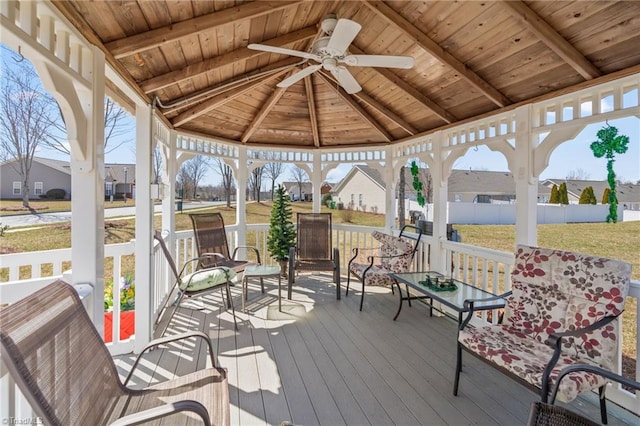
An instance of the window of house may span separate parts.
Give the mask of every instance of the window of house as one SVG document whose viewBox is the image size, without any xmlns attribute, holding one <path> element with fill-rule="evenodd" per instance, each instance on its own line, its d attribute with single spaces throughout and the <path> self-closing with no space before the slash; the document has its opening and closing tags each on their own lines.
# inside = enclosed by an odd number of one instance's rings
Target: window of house
<svg viewBox="0 0 640 426">
<path fill-rule="evenodd" d="M 113 195 L 113 182 L 105 182 L 105 195 L 108 196 Z"/>
<path fill-rule="evenodd" d="M 34 195 L 38 196 L 43 194 L 43 182 L 35 182 L 34 185 Z"/>
<path fill-rule="evenodd" d="M 455 194 L 454 197 L 454 202 L 461 202 L 462 200 L 462 195 L 460 194 Z"/>
<path fill-rule="evenodd" d="M 363 204 L 363 194 L 359 194 L 359 206 L 361 207 Z"/>
<path fill-rule="evenodd" d="M 13 195 L 21 195 L 21 182 L 13 182 Z"/>
</svg>

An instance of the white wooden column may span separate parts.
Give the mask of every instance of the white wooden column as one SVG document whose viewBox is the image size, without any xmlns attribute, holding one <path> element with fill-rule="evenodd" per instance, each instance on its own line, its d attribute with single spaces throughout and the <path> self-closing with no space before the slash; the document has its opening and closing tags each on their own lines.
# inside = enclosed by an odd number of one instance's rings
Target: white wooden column
<svg viewBox="0 0 640 426">
<path fill-rule="evenodd" d="M 314 153 L 313 158 L 312 171 L 311 175 L 312 187 L 312 202 L 313 212 L 317 213 L 321 211 L 321 205 L 322 197 L 321 193 L 322 179 L 322 172 L 321 155 L 318 153 Z"/>
<path fill-rule="evenodd" d="M 442 132 L 437 132 L 435 140 L 433 144 L 433 155 L 432 160 L 429 165 L 431 169 L 433 192 L 433 236 L 436 241 L 446 240 L 447 209 L 448 197 L 448 178 L 450 171 L 446 170 L 445 159 L 445 154 L 442 149 L 443 139 Z M 446 260 L 445 251 L 438 242 L 437 244 L 433 245 L 430 255 L 430 265 L 431 269 L 442 273 L 446 272 Z"/>
<path fill-rule="evenodd" d="M 93 288 L 94 294 L 92 306 L 88 311 L 99 333 L 103 335 L 104 313 L 104 125 L 104 102 L 105 58 L 101 50 L 94 47 L 83 51 L 83 76 L 87 80 L 80 81 L 59 67 L 57 63 L 46 58 L 34 61 L 34 65 L 38 72 L 44 87 L 55 96 L 67 126 L 67 136 L 71 153 L 71 194 L 72 226 L 71 230 L 72 284 L 90 284 Z"/>
<path fill-rule="evenodd" d="M 246 245 L 246 192 L 248 176 L 247 157 L 247 147 L 239 147 L 238 165 L 236 175 L 236 184 L 237 188 L 236 203 L 236 216 L 237 236 L 236 240 L 238 246 Z"/>
<path fill-rule="evenodd" d="M 531 106 L 521 106 L 516 111 L 516 127 L 515 166 L 513 171 L 516 187 L 516 244 L 537 245 L 537 215 L 538 177 L 534 175 L 534 154 L 536 143 L 531 133 Z"/>
<path fill-rule="evenodd" d="M 149 341 L 152 335 L 152 317 L 151 302 L 154 298 L 152 291 L 152 251 L 153 205 L 151 201 L 150 185 L 153 171 L 152 166 L 153 147 L 151 130 L 152 122 L 152 109 L 150 105 L 136 105 L 136 170 L 135 177 L 136 181 L 135 248 L 135 279 L 136 291 L 135 298 L 136 314 L 135 318 L 136 324 L 135 352 L 139 353 Z"/>
<path fill-rule="evenodd" d="M 177 137 L 177 133 L 172 129 L 169 134 L 169 146 L 164 145 L 160 145 L 163 159 L 163 170 L 162 181 L 163 187 L 162 210 L 162 231 L 169 234 L 169 246 L 172 255 L 175 255 L 174 251 L 175 215 L 175 196 L 177 169 L 176 143 Z"/>
<path fill-rule="evenodd" d="M 396 180 L 394 174 L 394 167 L 392 159 L 392 150 L 388 148 L 385 153 L 384 181 L 385 183 L 385 229 L 389 232 L 395 228 L 395 222 L 397 210 L 395 204 Z"/>
</svg>

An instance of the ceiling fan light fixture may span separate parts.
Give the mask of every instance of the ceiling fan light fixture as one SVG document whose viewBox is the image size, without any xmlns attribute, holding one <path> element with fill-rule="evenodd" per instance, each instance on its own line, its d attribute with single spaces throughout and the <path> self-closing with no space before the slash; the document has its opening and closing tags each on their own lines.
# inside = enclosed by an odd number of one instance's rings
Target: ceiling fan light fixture
<svg viewBox="0 0 640 426">
<path fill-rule="evenodd" d="M 321 27 L 324 32 L 325 33 L 329 35 L 333 32 L 338 21 L 337 18 L 336 14 L 329 14 L 324 17 L 324 18 L 321 24 Z"/>
</svg>

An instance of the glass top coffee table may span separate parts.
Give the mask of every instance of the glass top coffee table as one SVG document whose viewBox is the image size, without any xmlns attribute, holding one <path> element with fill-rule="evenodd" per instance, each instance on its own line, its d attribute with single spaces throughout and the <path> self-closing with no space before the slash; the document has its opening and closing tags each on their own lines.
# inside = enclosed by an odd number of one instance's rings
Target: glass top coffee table
<svg viewBox="0 0 640 426">
<path fill-rule="evenodd" d="M 400 302 L 394 321 L 399 315 L 402 308 L 403 301 L 408 301 L 409 305 L 413 299 L 426 299 L 430 307 L 430 316 L 434 309 L 441 311 L 433 305 L 437 302 L 450 308 L 458 313 L 458 323 L 462 323 L 462 315 L 473 307 L 473 311 L 499 309 L 505 306 L 505 298 L 455 279 L 445 280 L 445 276 L 438 272 L 425 272 L 392 273 L 391 277 L 398 283 Z M 400 284 L 405 284 L 407 296 L 403 296 Z M 414 290 L 421 295 L 410 295 L 409 288 Z"/>
</svg>

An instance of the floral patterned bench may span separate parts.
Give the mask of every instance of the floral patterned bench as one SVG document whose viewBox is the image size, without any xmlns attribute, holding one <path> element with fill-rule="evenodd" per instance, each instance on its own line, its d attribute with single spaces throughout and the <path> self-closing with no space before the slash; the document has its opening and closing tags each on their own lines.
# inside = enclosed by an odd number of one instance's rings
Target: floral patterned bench
<svg viewBox="0 0 640 426">
<path fill-rule="evenodd" d="M 630 282 L 631 265 L 620 261 L 564 251 L 519 245 L 515 255 L 515 264 L 512 273 L 512 291 L 508 298 L 502 324 L 474 327 L 468 324 L 474 314 L 472 310 L 460 327 L 458 339 L 458 355 L 453 395 L 457 395 L 461 368 L 462 348 L 540 392 L 542 401 L 546 402 L 551 387 L 564 367 L 577 363 L 592 365 L 612 371 L 616 369 L 619 334 L 618 316 L 622 313 Z M 558 399 L 568 402 L 576 398 L 579 393 L 596 389 L 600 390 L 602 421 L 606 424 L 606 411 L 604 392 L 608 379 L 588 371 L 576 371 L 565 378 L 558 388 Z"/>
</svg>

